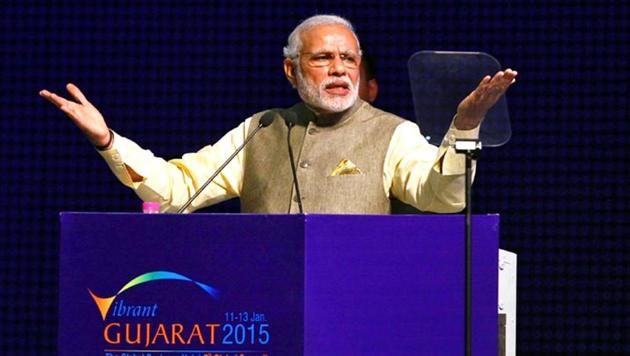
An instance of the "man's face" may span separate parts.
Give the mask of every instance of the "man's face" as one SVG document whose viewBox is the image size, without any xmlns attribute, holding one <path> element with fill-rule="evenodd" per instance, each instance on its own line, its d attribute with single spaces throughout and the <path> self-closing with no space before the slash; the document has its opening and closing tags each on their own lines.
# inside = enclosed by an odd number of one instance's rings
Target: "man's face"
<svg viewBox="0 0 630 356">
<path fill-rule="evenodd" d="M 300 51 L 299 64 L 295 70 L 295 75 L 293 79 L 287 74 L 298 90 L 300 96 L 305 103 L 322 113 L 334 113 L 346 110 L 356 102 L 358 95 L 359 71 L 360 60 L 358 44 L 352 32 L 344 25 L 320 25 L 302 33 L 302 47 Z"/>
</svg>

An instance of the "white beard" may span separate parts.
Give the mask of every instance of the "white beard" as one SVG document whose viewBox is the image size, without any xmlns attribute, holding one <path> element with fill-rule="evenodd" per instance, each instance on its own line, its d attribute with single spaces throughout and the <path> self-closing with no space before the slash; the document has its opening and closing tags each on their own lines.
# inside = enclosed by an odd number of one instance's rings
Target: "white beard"
<svg viewBox="0 0 630 356">
<path fill-rule="evenodd" d="M 337 113 L 349 109 L 356 101 L 358 97 L 358 81 L 356 86 L 352 83 L 348 76 L 329 78 L 325 79 L 318 87 L 313 83 L 305 78 L 302 74 L 301 70 L 298 65 L 296 68 L 296 87 L 301 98 L 305 103 L 315 109 L 320 109 L 327 112 Z M 350 93 L 344 96 L 332 95 L 328 94 L 325 90 L 326 86 L 338 80 L 344 81 L 348 86 Z"/>
</svg>

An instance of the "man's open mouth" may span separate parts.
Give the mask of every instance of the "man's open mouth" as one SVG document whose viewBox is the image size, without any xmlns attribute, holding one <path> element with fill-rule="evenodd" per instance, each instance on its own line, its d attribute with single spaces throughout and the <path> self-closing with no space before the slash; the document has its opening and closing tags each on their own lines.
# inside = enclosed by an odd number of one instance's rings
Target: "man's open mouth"
<svg viewBox="0 0 630 356">
<path fill-rule="evenodd" d="M 345 95 L 349 93 L 350 91 L 350 86 L 347 82 L 341 81 L 337 81 L 330 83 L 325 86 L 325 91 L 331 94 L 336 95 Z"/>
</svg>

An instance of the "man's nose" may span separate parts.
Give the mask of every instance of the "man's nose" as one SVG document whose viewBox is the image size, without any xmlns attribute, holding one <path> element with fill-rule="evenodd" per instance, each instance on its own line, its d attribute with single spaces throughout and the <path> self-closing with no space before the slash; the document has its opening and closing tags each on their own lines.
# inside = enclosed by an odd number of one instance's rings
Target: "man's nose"
<svg viewBox="0 0 630 356">
<path fill-rule="evenodd" d="M 332 61 L 329 68 L 329 75 L 338 76 L 342 76 L 346 74 L 347 69 L 341 57 L 342 56 L 335 56 Z"/>
</svg>

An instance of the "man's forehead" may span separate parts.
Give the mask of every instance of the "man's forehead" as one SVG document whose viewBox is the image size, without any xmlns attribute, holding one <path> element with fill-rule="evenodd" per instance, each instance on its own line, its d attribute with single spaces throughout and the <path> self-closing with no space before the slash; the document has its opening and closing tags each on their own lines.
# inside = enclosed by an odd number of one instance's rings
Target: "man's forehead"
<svg viewBox="0 0 630 356">
<path fill-rule="evenodd" d="M 321 51 L 323 50 L 330 51 L 334 50 L 358 52 L 358 43 L 353 33 L 346 26 L 338 24 L 329 24 L 316 26 L 307 30 L 302 33 L 302 49 L 307 52 Z"/>
</svg>

